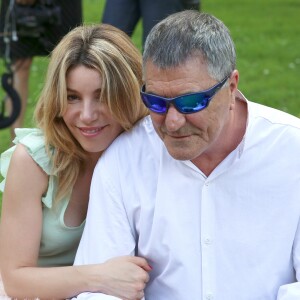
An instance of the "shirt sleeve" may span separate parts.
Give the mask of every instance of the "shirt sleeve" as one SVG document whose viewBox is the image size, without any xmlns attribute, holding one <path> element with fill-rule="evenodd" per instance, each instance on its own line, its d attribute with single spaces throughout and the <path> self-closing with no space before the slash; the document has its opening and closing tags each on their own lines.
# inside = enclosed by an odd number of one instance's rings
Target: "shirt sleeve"
<svg viewBox="0 0 300 300">
<path fill-rule="evenodd" d="M 52 162 L 46 150 L 45 143 L 45 138 L 41 130 L 36 128 L 15 128 L 16 138 L 13 140 L 14 144 L 21 144 L 25 146 L 28 153 L 32 158 L 41 168 L 49 177 L 49 183 L 48 188 L 46 194 L 42 197 L 42 201 L 48 208 L 52 208 L 53 195 L 55 195 L 57 186 L 56 181 L 57 180 L 52 167 Z M 10 162 L 13 154 L 15 150 L 16 146 L 13 146 L 1 154 L 0 161 L 0 172 L 4 179 L 0 184 L 0 191 L 4 191 L 5 182 Z M 51 151 L 55 151 L 52 148 Z"/>
<path fill-rule="evenodd" d="M 300 298 L 300 282 L 296 282 L 296 283 L 289 284 L 281 286 L 278 293 L 277 300 L 299 300 Z"/>
<path fill-rule="evenodd" d="M 91 184 L 89 205 L 88 210 L 85 228 L 81 240 L 76 256 L 74 264 L 77 265 L 101 263 L 113 257 L 127 255 L 134 255 L 135 245 L 135 235 L 128 221 L 127 215 L 120 190 L 120 183 L 118 180 L 118 167 L 116 164 L 116 159 L 107 159 L 103 156 L 97 164 L 95 168 Z M 84 293 L 79 295 L 76 299 L 118 299 L 109 297 L 105 295 L 99 294 Z"/>
<path fill-rule="evenodd" d="M 102 294 L 98 293 L 82 293 L 76 297 L 72 298 L 72 300 L 119 300 L 121 298 L 115 298 L 117 297 Z"/>
<path fill-rule="evenodd" d="M 277 300 L 299 300 L 300 298 L 300 245 L 300 222 L 299 220 L 298 226 L 295 237 L 293 248 L 293 259 L 294 267 L 296 274 L 297 282 L 295 282 L 290 284 L 282 285 L 279 289 L 277 297 Z"/>
</svg>

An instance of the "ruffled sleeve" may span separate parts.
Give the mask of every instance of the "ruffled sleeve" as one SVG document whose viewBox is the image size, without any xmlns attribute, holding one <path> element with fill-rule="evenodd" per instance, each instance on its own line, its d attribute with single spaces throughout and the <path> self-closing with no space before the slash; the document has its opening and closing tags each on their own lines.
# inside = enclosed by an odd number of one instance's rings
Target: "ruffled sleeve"
<svg viewBox="0 0 300 300">
<path fill-rule="evenodd" d="M 45 146 L 45 141 L 44 136 L 41 130 L 39 129 L 20 128 L 15 130 L 16 137 L 13 142 L 15 145 L 20 144 L 25 146 L 29 154 L 33 159 L 44 171 L 49 177 L 49 183 L 47 192 L 42 199 L 42 201 L 47 207 L 51 208 L 52 206 L 53 195 L 55 194 L 56 185 L 55 183 L 56 177 L 53 173 L 51 161 L 46 151 Z M 11 158 L 16 146 L 13 146 L 1 154 L 0 163 L 0 167 L 1 175 L 5 178 L 0 184 L 0 189 L 3 193 L 4 190 L 5 182 Z"/>
</svg>

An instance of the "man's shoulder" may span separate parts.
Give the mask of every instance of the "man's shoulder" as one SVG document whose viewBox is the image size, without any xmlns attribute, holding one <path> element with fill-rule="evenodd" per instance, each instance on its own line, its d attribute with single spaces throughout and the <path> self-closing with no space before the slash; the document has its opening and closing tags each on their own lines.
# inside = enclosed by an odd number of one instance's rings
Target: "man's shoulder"
<svg viewBox="0 0 300 300">
<path fill-rule="evenodd" d="M 264 145 L 264 151 L 271 145 L 270 150 L 280 153 L 284 147 L 285 155 L 289 156 L 291 160 L 296 160 L 299 155 L 300 147 L 300 119 L 290 114 L 280 110 L 260 104 L 249 102 L 249 116 L 247 130 L 247 142 L 248 146 L 256 144 Z M 289 147 L 285 146 L 289 145 Z"/>
<path fill-rule="evenodd" d="M 136 145 L 144 144 L 145 143 L 150 142 L 153 140 L 159 140 L 159 138 L 157 135 L 152 123 L 150 116 L 146 116 L 137 123 L 131 130 L 124 132 L 115 140 L 114 144 L 118 144 L 116 145 L 123 144 L 121 145 L 126 144 L 132 145 L 133 142 L 137 143 Z"/>
<path fill-rule="evenodd" d="M 293 115 L 278 109 L 261 104 L 248 101 L 249 108 L 249 112 L 250 118 L 258 120 L 261 119 L 266 121 L 273 125 L 275 124 L 279 125 L 288 126 L 300 130 L 300 119 L 297 117 Z"/>
<path fill-rule="evenodd" d="M 137 181 L 142 180 L 143 176 L 149 176 L 146 174 L 157 174 L 158 167 L 161 159 L 161 152 L 164 151 L 163 144 L 152 125 L 152 121 L 148 116 L 140 121 L 130 130 L 121 134 L 108 148 L 103 154 L 99 160 L 97 168 L 101 170 L 102 177 L 111 178 L 121 178 L 126 181 L 130 178 L 137 182 Z"/>
<path fill-rule="evenodd" d="M 161 148 L 162 142 L 158 136 L 152 124 L 150 116 L 147 116 L 138 122 L 132 129 L 121 134 L 111 145 L 105 152 L 106 156 L 109 153 L 113 153 L 117 154 L 119 158 L 124 157 L 129 159 L 135 155 L 140 155 L 145 154 L 145 150 L 149 154 L 156 152 Z"/>
</svg>

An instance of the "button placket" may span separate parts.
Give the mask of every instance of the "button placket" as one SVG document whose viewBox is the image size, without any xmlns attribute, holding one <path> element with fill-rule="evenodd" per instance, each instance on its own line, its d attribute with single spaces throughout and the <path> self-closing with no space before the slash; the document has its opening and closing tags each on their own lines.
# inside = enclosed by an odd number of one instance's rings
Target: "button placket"
<svg viewBox="0 0 300 300">
<path fill-rule="evenodd" d="M 201 241 L 202 261 L 202 291 L 203 299 L 212 300 L 213 296 L 215 277 L 215 269 L 214 246 L 213 240 L 214 236 L 213 234 L 214 230 L 214 202 L 210 191 L 212 187 L 212 182 L 205 180 L 202 191 L 201 212 Z"/>
</svg>

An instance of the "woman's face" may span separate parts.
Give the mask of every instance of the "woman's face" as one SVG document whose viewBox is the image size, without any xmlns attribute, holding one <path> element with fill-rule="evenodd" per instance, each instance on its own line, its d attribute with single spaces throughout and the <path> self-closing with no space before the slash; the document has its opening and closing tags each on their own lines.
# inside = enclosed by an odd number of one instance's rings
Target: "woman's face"
<svg viewBox="0 0 300 300">
<path fill-rule="evenodd" d="M 67 84 L 67 98 L 68 104 L 67 109 L 63 116 L 63 120 L 76 140 L 78 141 L 84 150 L 91 153 L 103 152 L 123 130 L 119 123 L 113 119 L 106 104 L 100 102 L 100 96 L 102 83 L 102 79 L 98 71 L 94 69 L 88 68 L 82 65 L 80 65 L 71 69 L 67 74 L 66 82 Z"/>
</svg>

